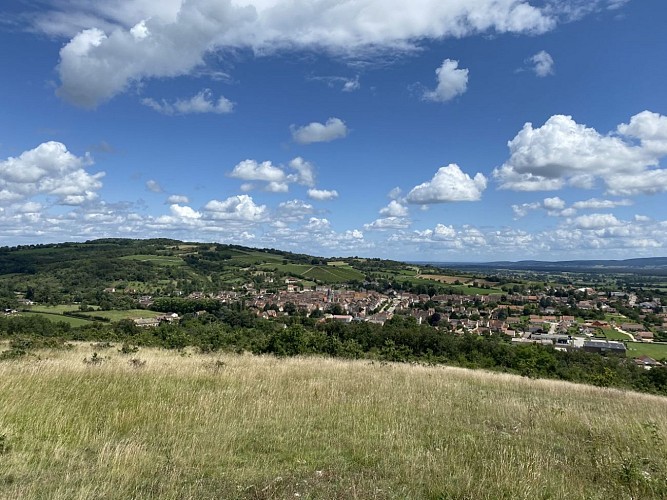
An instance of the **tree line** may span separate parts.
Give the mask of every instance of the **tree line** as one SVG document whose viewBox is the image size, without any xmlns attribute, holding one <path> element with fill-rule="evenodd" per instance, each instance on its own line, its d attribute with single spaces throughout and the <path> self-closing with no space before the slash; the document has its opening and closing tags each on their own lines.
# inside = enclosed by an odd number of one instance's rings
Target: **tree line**
<svg viewBox="0 0 667 500">
<path fill-rule="evenodd" d="M 418 324 L 410 317 L 396 316 L 382 326 L 363 322 L 344 324 L 331 321 L 319 322 L 311 318 L 290 317 L 280 322 L 263 320 L 244 310 L 223 307 L 213 313 L 187 314 L 178 324 L 164 323 L 154 328 L 140 328 L 129 319 L 107 324 L 95 323 L 76 328 L 63 322 L 53 322 L 38 316 L 0 317 L 0 337 L 10 341 L 10 347 L 0 354 L 0 359 L 19 357 L 36 347 L 65 345 L 70 341 L 117 342 L 135 346 L 181 349 L 194 346 L 204 352 L 247 352 L 280 356 L 319 355 L 352 359 L 369 359 L 384 362 L 402 362 L 451 365 L 469 368 L 480 368 L 536 378 L 548 378 L 667 395 L 667 368 L 644 369 L 635 365 L 633 360 L 578 351 L 562 352 L 547 346 L 532 344 L 513 345 L 508 340 L 498 336 L 456 335 Z"/>
</svg>

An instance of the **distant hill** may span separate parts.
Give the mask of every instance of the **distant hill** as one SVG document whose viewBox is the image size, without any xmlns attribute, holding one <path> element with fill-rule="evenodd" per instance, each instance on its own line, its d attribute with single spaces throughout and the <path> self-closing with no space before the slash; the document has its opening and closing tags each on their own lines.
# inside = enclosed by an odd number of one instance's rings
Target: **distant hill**
<svg viewBox="0 0 667 500">
<path fill-rule="evenodd" d="M 667 275 L 667 257 L 652 257 L 648 258 L 638 258 L 622 260 L 582 260 L 560 261 L 547 261 L 527 260 L 514 262 L 510 261 L 499 261 L 475 263 L 445 262 L 419 262 L 419 264 L 426 264 L 439 267 L 453 269 L 459 269 L 471 271 L 476 270 L 507 270 L 547 272 L 562 272 L 625 273 L 623 272 L 642 274 Z"/>
<path fill-rule="evenodd" d="M 131 307 L 131 296 L 188 294 L 195 291 L 212 293 L 237 287 L 262 288 L 274 291 L 283 287 L 287 278 L 296 278 L 301 286 L 348 284 L 360 284 L 369 278 L 373 280 L 380 275 L 397 277 L 411 285 L 418 273 L 407 264 L 376 259 L 343 258 L 331 259 L 273 249 L 261 249 L 228 244 L 188 242 L 169 239 L 126 239 L 115 238 L 78 242 L 0 247 L 0 306 L 13 307 L 15 293 L 22 294 L 26 299 L 41 303 L 56 304 L 72 303 L 100 304 L 102 290 L 113 290 L 118 293 L 104 297 L 114 301 L 113 307 Z"/>
</svg>

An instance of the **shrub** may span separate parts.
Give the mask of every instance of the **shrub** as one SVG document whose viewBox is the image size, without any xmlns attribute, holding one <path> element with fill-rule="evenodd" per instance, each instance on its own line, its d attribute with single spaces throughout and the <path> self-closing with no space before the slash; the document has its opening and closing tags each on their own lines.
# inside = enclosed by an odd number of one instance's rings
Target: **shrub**
<svg viewBox="0 0 667 500">
<path fill-rule="evenodd" d="M 107 342 L 98 342 L 96 343 L 91 343 L 91 347 L 95 348 L 96 349 L 108 349 L 114 347 L 113 343 Z"/>
<path fill-rule="evenodd" d="M 27 354 L 27 350 L 13 348 L 11 349 L 0 352 L 0 361 L 6 361 L 21 358 Z"/>
<path fill-rule="evenodd" d="M 141 368 L 145 366 L 146 364 L 146 360 L 142 360 L 138 358 L 133 358 L 128 361 L 129 365 L 134 368 Z"/>
<path fill-rule="evenodd" d="M 118 350 L 119 353 L 124 354 L 133 354 L 138 352 L 139 348 L 138 346 L 125 343 L 123 343 L 121 349 Z"/>
<path fill-rule="evenodd" d="M 92 356 L 89 358 L 84 358 L 84 363 L 91 365 L 99 365 L 103 363 L 103 362 L 107 359 L 102 356 L 101 356 L 96 352 L 94 352 Z"/>
</svg>

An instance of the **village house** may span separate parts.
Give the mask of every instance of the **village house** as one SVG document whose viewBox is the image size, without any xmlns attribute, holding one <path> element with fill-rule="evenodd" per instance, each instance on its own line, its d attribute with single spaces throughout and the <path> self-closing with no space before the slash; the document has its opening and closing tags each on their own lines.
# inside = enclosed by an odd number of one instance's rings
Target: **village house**
<svg viewBox="0 0 667 500">
<path fill-rule="evenodd" d="M 646 355 L 642 355 L 634 359 L 635 364 L 642 367 L 647 370 L 657 367 L 662 366 L 662 364 L 654 359 Z"/>
<path fill-rule="evenodd" d="M 654 334 L 652 332 L 648 331 L 642 331 L 634 333 L 634 336 L 635 340 L 645 342 L 653 342 L 654 338 Z"/>
<path fill-rule="evenodd" d="M 156 317 L 152 318 L 135 318 L 133 321 L 136 326 L 147 328 L 145 327 L 155 327 L 159 326 L 160 320 Z"/>
<path fill-rule="evenodd" d="M 135 318 L 133 321 L 136 326 L 143 327 L 157 327 L 160 323 L 165 322 L 171 323 L 179 320 L 180 318 L 177 313 L 170 313 L 158 316 L 149 318 Z"/>
</svg>

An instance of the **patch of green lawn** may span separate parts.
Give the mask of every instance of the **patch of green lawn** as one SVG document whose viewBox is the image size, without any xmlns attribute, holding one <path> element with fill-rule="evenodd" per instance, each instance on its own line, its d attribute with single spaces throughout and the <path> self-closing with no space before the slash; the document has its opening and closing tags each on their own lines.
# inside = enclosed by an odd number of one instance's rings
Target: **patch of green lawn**
<svg viewBox="0 0 667 500">
<path fill-rule="evenodd" d="M 30 307 L 30 312 L 39 312 L 53 314 L 62 314 L 65 312 L 78 312 L 80 308 L 80 304 L 69 304 L 53 305 L 55 306 L 47 305 L 37 304 Z"/>
<path fill-rule="evenodd" d="M 635 358 L 645 354 L 657 360 L 667 359 L 667 344 L 658 343 L 632 342 L 628 342 L 626 345 L 629 357 Z"/>
<path fill-rule="evenodd" d="M 132 310 L 120 310 L 100 311 L 96 311 L 88 313 L 81 313 L 88 316 L 95 316 L 108 318 L 111 321 L 119 321 L 123 319 L 149 318 L 158 316 L 164 313 L 154 311 L 139 309 L 134 309 Z"/>
<path fill-rule="evenodd" d="M 91 321 L 79 318 L 67 316 L 60 314 L 55 314 L 39 312 L 21 312 L 20 315 L 25 316 L 39 316 L 54 322 L 63 322 L 69 324 L 74 327 L 77 327 L 91 324 Z"/>
</svg>

